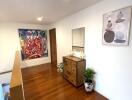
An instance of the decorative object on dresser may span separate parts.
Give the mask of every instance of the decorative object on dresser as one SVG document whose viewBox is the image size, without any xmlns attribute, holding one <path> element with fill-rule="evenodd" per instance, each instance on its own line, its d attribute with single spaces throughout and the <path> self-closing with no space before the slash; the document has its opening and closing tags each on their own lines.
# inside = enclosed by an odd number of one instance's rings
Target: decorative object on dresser
<svg viewBox="0 0 132 100">
<path fill-rule="evenodd" d="M 87 92 L 91 92 L 94 88 L 95 87 L 95 83 L 94 79 L 95 71 L 93 69 L 89 68 L 87 68 L 84 73 L 85 80 L 84 83 L 85 89 Z"/>
<path fill-rule="evenodd" d="M 75 86 L 77 87 L 78 86 L 82 85 L 84 81 L 84 73 L 86 64 L 86 60 L 85 59 L 77 58 L 79 57 L 70 56 L 67 56 L 63 57 L 64 68 L 63 73 L 64 78 L 66 79 Z"/>
</svg>

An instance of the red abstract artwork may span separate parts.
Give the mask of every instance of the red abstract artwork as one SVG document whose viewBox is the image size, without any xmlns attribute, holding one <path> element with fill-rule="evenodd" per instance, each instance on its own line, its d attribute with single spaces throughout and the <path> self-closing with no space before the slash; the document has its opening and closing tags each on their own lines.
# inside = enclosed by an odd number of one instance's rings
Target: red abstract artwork
<svg viewBox="0 0 132 100">
<path fill-rule="evenodd" d="M 23 29 L 19 29 L 19 35 L 21 47 L 21 52 L 22 58 L 23 60 L 27 59 L 31 59 L 43 57 L 47 57 L 48 56 L 47 41 L 47 36 L 45 31 L 39 30 Z"/>
</svg>

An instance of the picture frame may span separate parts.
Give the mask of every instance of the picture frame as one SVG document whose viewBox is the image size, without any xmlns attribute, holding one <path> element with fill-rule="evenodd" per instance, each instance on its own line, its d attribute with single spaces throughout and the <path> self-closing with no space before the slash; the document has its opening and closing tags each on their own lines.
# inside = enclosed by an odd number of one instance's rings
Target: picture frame
<svg viewBox="0 0 132 100">
<path fill-rule="evenodd" d="M 21 49 L 21 54 L 22 60 L 26 60 L 39 58 L 44 57 L 48 57 L 48 53 L 47 40 L 47 32 L 42 30 L 32 29 L 18 29 L 19 36 Z"/>
<path fill-rule="evenodd" d="M 123 46 L 127 46 L 129 43 L 129 34 L 130 30 L 131 18 L 131 7 L 125 7 L 127 8 L 123 8 L 115 11 L 112 11 L 103 15 L 103 37 L 102 41 L 104 45 L 108 45 Z"/>
</svg>

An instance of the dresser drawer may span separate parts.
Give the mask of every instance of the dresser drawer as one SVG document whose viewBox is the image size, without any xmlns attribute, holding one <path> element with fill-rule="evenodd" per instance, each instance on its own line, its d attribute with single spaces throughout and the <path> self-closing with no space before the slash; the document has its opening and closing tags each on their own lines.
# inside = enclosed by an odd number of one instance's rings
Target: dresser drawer
<svg viewBox="0 0 132 100">
<path fill-rule="evenodd" d="M 68 59 L 64 59 L 64 66 L 65 64 L 64 68 L 66 65 L 67 68 L 71 70 L 73 67 L 76 67 L 76 62 L 72 61 Z"/>
<path fill-rule="evenodd" d="M 72 84 L 76 85 L 76 74 L 72 74 L 74 73 L 67 71 L 69 70 L 64 70 L 64 78 L 70 81 Z"/>
</svg>

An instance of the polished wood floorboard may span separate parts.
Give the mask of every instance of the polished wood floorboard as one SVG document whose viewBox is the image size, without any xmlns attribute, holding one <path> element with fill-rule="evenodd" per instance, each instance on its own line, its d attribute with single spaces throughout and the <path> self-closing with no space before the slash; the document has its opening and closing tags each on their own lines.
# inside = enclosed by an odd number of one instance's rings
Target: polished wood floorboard
<svg viewBox="0 0 132 100">
<path fill-rule="evenodd" d="M 98 93 L 94 91 L 95 92 L 89 93 L 85 92 L 84 86 L 82 84 L 82 86 L 77 88 L 75 87 L 66 80 L 63 78 L 62 74 L 57 72 L 56 69 L 56 67 L 52 66 L 50 65 L 52 64 L 44 64 L 46 65 L 41 65 L 29 68 L 22 69 L 23 82 L 24 86 L 25 99 L 28 100 L 109 100 L 102 96 Z"/>
</svg>

